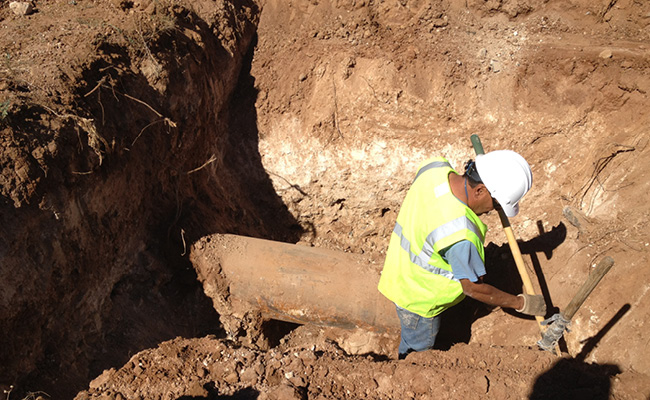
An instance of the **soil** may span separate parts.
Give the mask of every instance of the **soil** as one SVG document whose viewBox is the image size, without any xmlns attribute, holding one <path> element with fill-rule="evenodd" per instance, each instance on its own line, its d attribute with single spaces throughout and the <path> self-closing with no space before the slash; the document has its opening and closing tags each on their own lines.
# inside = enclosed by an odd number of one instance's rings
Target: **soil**
<svg viewBox="0 0 650 400">
<path fill-rule="evenodd" d="M 163 0 L 55 1 L 35 0 L 28 15 L 16 15 L 9 1 L 0 1 L 0 314 L 0 384 L 5 398 L 224 399 L 581 398 L 650 399 L 650 356 L 645 324 L 650 318 L 647 219 L 650 66 L 650 2 L 638 0 L 492 0 L 386 1 L 364 0 Z M 352 253 L 380 266 L 398 210 L 419 163 L 430 156 L 445 156 L 459 170 L 474 153 L 468 137 L 478 133 L 486 150 L 513 149 L 530 162 L 535 181 L 511 224 L 535 288 L 554 308 L 565 308 L 598 262 L 609 255 L 616 263 L 573 317 L 570 330 L 560 342 L 561 357 L 536 349 L 540 331 L 534 320 L 468 299 L 445 313 L 437 348 L 396 360 L 397 335 L 268 320 L 255 307 L 235 313 L 208 296 L 190 258 L 193 244 L 212 234 L 228 233 Z M 523 286 L 497 215 L 487 215 L 487 282 L 511 293 L 520 293 Z M 228 303 L 228 280 L 220 280 L 223 303 Z"/>
</svg>

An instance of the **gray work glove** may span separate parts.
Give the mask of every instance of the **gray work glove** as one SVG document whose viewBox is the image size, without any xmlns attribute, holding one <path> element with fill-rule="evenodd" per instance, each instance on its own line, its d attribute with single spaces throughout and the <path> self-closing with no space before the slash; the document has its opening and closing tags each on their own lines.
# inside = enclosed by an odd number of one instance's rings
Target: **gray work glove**
<svg viewBox="0 0 650 400">
<path fill-rule="evenodd" d="M 518 297 L 523 297 L 524 301 L 523 309 L 518 309 L 515 311 L 528 315 L 533 315 L 544 316 L 546 313 L 546 306 L 545 301 L 542 295 L 537 295 L 519 294 Z"/>
</svg>

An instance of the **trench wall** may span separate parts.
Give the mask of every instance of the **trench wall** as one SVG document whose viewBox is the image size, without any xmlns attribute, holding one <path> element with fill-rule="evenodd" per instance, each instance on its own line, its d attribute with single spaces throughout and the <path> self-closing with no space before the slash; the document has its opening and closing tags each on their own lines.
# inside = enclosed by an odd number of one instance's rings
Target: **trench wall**
<svg viewBox="0 0 650 400">
<path fill-rule="evenodd" d="M 174 21 L 174 29 L 146 32 L 148 53 L 137 47 L 142 30 L 116 30 L 100 39 L 90 57 L 70 66 L 55 105 L 42 106 L 37 99 L 27 100 L 2 124 L 3 134 L 14 138 L 13 151 L 2 154 L 3 177 L 0 231 L 0 323 L 4 327 L 0 340 L 0 381 L 5 389 L 16 387 L 12 395 L 40 390 L 56 397 L 70 398 L 103 369 L 122 365 L 133 353 L 177 336 L 194 336 L 221 332 L 218 317 L 199 285 L 187 256 L 192 241 L 208 232 L 232 232 L 279 237 L 289 230 L 291 216 L 282 212 L 281 203 L 265 197 L 273 188 L 260 177 L 254 138 L 230 120 L 230 107 L 251 116 L 250 102 L 232 96 L 236 88 L 244 94 L 249 81 L 239 75 L 249 61 L 260 10 L 256 3 L 223 1 L 192 8 L 174 7 L 144 10 L 144 21 Z M 263 224 L 270 212 L 273 216 L 272 230 Z M 252 184 L 261 198 L 250 198 Z M 51 10 L 42 7 L 41 12 L 46 16 Z"/>
</svg>

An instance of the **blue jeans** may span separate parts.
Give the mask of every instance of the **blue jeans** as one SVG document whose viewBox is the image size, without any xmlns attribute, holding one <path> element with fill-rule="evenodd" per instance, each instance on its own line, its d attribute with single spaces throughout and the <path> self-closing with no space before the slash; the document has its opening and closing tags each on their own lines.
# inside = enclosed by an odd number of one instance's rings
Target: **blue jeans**
<svg viewBox="0 0 650 400">
<path fill-rule="evenodd" d="M 429 318 L 425 318 L 400 307 L 396 306 L 397 312 L 401 325 L 401 337 L 399 347 L 399 359 L 404 359 L 408 353 L 415 351 L 421 351 L 433 348 L 440 326 L 440 315 Z"/>
</svg>

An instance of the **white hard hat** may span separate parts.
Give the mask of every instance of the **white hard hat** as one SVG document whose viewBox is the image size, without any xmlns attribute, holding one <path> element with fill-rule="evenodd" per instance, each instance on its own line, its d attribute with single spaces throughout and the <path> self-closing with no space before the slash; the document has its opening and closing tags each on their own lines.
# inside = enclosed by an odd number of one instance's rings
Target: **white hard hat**
<svg viewBox="0 0 650 400">
<path fill-rule="evenodd" d="M 519 210 L 518 202 L 528 191 L 532 185 L 532 173 L 529 165 L 523 157 L 514 151 L 508 150 L 498 150 L 476 156 L 476 168 L 481 179 L 493 198 L 497 200 L 508 217 L 513 217 L 518 214 Z"/>
</svg>

